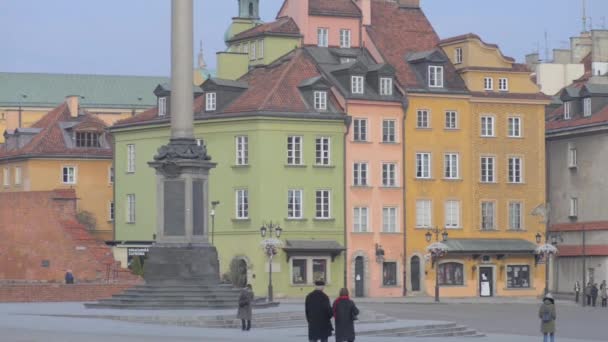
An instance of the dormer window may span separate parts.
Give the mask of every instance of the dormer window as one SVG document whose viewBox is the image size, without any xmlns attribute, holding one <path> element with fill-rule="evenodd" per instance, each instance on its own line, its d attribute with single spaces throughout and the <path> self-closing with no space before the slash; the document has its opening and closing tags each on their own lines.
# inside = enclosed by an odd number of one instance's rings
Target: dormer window
<svg viewBox="0 0 608 342">
<path fill-rule="evenodd" d="M 443 88 L 444 80 L 444 74 L 443 76 L 444 71 L 443 66 L 429 66 L 429 77 L 428 81 L 429 83 L 429 87 L 434 88 Z"/>
<path fill-rule="evenodd" d="M 167 112 L 167 98 L 165 97 L 159 97 L 158 100 L 158 116 L 166 116 Z"/>
<path fill-rule="evenodd" d="M 505 92 L 509 90 L 508 78 L 499 78 L 499 91 Z"/>
<path fill-rule="evenodd" d="M 210 93 L 206 93 L 205 103 L 206 103 L 205 109 L 207 112 L 216 110 L 216 93 L 214 92 L 208 92 Z"/>
<path fill-rule="evenodd" d="M 463 51 L 461 47 L 455 49 L 455 64 L 461 64 L 463 61 Z"/>
<path fill-rule="evenodd" d="M 364 77 L 362 76 L 351 76 L 351 93 L 354 94 L 364 94 Z"/>
<path fill-rule="evenodd" d="M 590 98 L 585 98 L 584 101 L 584 114 L 583 112 L 584 117 L 588 117 L 592 115 L 592 99 Z"/>
<path fill-rule="evenodd" d="M 315 91 L 314 94 L 314 106 L 316 110 L 327 110 L 327 91 Z"/>
<path fill-rule="evenodd" d="M 101 133 L 93 132 L 75 132 L 75 139 L 76 147 L 87 148 L 101 148 Z"/>
<path fill-rule="evenodd" d="M 571 102 L 564 102 L 564 119 L 567 120 L 571 119 Z"/>
<path fill-rule="evenodd" d="M 349 62 L 354 62 L 356 59 L 355 58 L 347 57 L 340 57 L 340 63 L 342 64 L 351 63 Z"/>
<path fill-rule="evenodd" d="M 484 90 L 488 91 L 492 91 L 494 89 L 493 86 L 493 78 L 489 77 L 485 77 L 484 80 Z"/>
<path fill-rule="evenodd" d="M 389 77 L 381 77 L 380 80 L 380 95 L 385 96 L 391 96 L 393 93 L 393 79 Z"/>
</svg>

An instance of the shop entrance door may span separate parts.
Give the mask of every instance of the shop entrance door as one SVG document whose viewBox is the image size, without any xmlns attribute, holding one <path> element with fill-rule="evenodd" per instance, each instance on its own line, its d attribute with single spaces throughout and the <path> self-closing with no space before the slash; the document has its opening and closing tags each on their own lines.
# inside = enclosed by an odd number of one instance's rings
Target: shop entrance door
<svg viewBox="0 0 608 342">
<path fill-rule="evenodd" d="M 364 297 L 364 261 L 363 257 L 360 256 L 355 258 L 355 296 L 358 297 Z"/>
<path fill-rule="evenodd" d="M 493 282 L 494 284 L 494 269 L 491 267 L 480 267 L 479 276 L 479 285 L 480 293 L 479 291 L 481 297 L 493 297 L 494 295 Z"/>
</svg>

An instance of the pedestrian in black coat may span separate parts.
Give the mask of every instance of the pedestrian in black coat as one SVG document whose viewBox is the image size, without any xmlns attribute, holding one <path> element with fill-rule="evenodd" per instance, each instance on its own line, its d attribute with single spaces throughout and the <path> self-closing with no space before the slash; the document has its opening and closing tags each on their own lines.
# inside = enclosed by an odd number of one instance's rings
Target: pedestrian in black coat
<svg viewBox="0 0 608 342">
<path fill-rule="evenodd" d="M 594 307 L 596 306 L 597 298 L 598 298 L 599 290 L 597 286 L 598 285 L 594 283 L 591 289 L 592 305 Z"/>
<path fill-rule="evenodd" d="M 306 296 L 305 306 L 306 318 L 308 322 L 308 337 L 310 342 L 317 342 L 315 341 L 327 342 L 329 337 L 332 335 L 333 328 L 331 322 L 333 314 L 329 298 L 323 291 L 325 284 L 322 280 L 315 282 L 316 289 Z"/>
<path fill-rule="evenodd" d="M 335 323 L 335 330 L 336 342 L 355 342 L 355 335 L 354 322 L 359 314 L 359 311 L 354 302 L 349 297 L 349 293 L 348 289 L 344 288 L 340 290 L 340 296 L 333 302 L 333 312 Z"/>
</svg>

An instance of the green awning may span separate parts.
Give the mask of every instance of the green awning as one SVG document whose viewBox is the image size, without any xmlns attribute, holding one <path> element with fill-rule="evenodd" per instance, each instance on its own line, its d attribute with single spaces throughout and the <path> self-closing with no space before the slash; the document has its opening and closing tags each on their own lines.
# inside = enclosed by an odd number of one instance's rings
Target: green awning
<svg viewBox="0 0 608 342">
<path fill-rule="evenodd" d="M 537 246 L 533 243 L 529 241 L 521 239 L 450 239 L 445 243 L 448 247 L 448 254 L 453 253 L 489 253 L 512 254 L 533 254 Z"/>
</svg>

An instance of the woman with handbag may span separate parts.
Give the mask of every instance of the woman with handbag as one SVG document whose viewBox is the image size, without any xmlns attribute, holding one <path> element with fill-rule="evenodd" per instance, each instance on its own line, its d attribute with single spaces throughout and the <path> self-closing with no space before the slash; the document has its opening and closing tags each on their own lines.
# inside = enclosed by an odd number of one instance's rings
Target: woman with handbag
<svg viewBox="0 0 608 342">
<path fill-rule="evenodd" d="M 351 342 L 355 341 L 355 335 L 354 322 L 359 314 L 359 311 L 354 302 L 349 297 L 349 290 L 343 287 L 340 291 L 340 296 L 333 302 L 333 309 L 335 324 L 335 332 L 336 342 Z"/>
<path fill-rule="evenodd" d="M 248 331 L 251 329 L 252 311 L 252 307 L 253 303 L 254 295 L 251 284 L 247 284 L 247 285 L 241 292 L 239 298 L 239 306 L 237 314 L 237 318 L 242 320 L 242 331 Z"/>
</svg>

